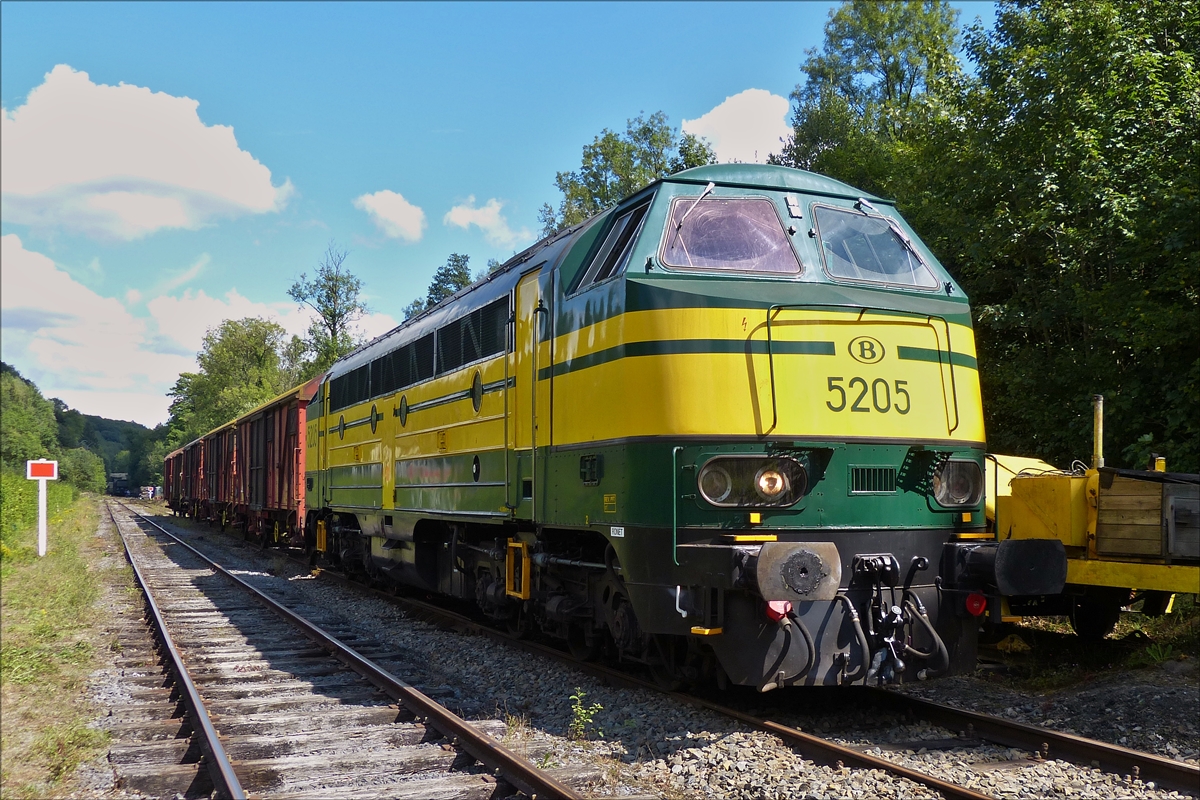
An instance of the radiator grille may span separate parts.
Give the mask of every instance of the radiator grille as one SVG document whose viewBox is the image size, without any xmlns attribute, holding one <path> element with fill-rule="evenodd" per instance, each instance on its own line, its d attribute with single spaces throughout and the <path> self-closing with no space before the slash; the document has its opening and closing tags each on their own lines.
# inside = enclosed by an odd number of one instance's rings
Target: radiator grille
<svg viewBox="0 0 1200 800">
<path fill-rule="evenodd" d="M 896 478 L 897 472 L 894 467 L 854 466 L 851 469 L 851 494 L 889 494 L 896 492 Z"/>
</svg>

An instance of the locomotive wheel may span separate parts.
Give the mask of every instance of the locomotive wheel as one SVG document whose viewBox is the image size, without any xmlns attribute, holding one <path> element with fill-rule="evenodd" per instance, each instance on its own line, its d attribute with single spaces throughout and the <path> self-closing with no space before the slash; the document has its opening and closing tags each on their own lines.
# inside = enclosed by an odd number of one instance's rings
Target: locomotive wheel
<svg viewBox="0 0 1200 800">
<path fill-rule="evenodd" d="M 510 635 L 517 639 L 523 639 L 527 637 L 529 632 L 528 627 L 523 624 L 523 616 L 521 612 L 517 611 L 505 620 L 505 628 Z"/>
<path fill-rule="evenodd" d="M 597 655 L 598 649 L 595 644 L 588 644 L 583 630 L 578 626 L 572 625 L 569 631 L 567 641 L 569 651 L 574 658 L 580 661 L 591 661 L 595 659 Z"/>
<path fill-rule="evenodd" d="M 1071 611 L 1070 618 L 1072 627 L 1080 638 L 1088 641 L 1099 642 L 1114 630 L 1120 615 L 1120 606 L 1113 601 L 1108 601 L 1085 597 L 1076 599 Z"/>
</svg>

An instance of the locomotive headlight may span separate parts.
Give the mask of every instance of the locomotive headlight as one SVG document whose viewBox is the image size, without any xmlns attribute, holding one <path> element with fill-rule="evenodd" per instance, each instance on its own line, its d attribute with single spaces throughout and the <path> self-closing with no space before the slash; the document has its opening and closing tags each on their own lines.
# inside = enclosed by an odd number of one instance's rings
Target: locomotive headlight
<svg viewBox="0 0 1200 800">
<path fill-rule="evenodd" d="M 731 456 L 718 456 L 711 459 L 701 468 L 697 477 L 698 488 L 703 499 L 712 505 L 727 508 L 788 507 L 800 500 L 807 488 L 807 473 L 803 464 L 791 457 Z"/>
<path fill-rule="evenodd" d="M 983 494 L 983 476 L 977 463 L 972 461 L 948 460 L 935 471 L 932 477 L 933 496 L 936 502 L 943 507 L 954 507 L 973 506 L 978 504 Z"/>
<path fill-rule="evenodd" d="M 733 489 L 733 480 L 728 470 L 721 466 L 720 462 L 715 463 L 711 462 L 701 470 L 699 477 L 699 488 L 705 499 L 714 504 L 723 504 L 730 496 Z"/>
<path fill-rule="evenodd" d="M 755 477 L 755 488 L 759 496 L 767 502 L 775 502 L 788 488 L 788 482 L 786 476 L 776 469 L 769 467 L 761 468 Z"/>
</svg>

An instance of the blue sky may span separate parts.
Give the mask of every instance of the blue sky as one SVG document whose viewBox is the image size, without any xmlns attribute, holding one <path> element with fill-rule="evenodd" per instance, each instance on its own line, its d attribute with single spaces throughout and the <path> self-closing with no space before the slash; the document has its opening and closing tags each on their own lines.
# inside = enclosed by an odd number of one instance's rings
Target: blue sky
<svg viewBox="0 0 1200 800">
<path fill-rule="evenodd" d="M 662 110 L 675 125 L 709 136 L 722 160 L 764 160 L 786 130 L 787 96 L 799 80 L 804 49 L 820 45 L 831 3 L 357 4 L 288 3 L 72 4 L 0 3 L 0 96 L 4 107 L 3 162 L 1 354 L 47 393 L 85 412 L 153 424 L 166 420 L 166 390 L 180 371 L 191 369 L 205 329 L 229 317 L 264 314 L 301 333 L 307 320 L 285 296 L 292 279 L 315 265 L 330 240 L 351 252 L 346 264 L 362 278 L 371 311 L 362 332 L 375 335 L 392 326 L 450 252 L 467 253 L 476 270 L 533 242 L 541 203 L 558 204 L 554 173 L 577 168 L 582 147 L 605 127 L 622 131 L 628 117 Z M 959 3 L 962 24 L 993 17 L 991 3 Z"/>
</svg>

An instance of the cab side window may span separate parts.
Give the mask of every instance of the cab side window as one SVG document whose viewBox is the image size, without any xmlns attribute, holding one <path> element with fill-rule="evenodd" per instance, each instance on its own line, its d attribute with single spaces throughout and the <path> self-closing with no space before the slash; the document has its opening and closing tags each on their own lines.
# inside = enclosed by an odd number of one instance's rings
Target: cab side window
<svg viewBox="0 0 1200 800">
<path fill-rule="evenodd" d="M 647 201 L 617 216 L 607 235 L 579 280 L 573 288 L 572 292 L 579 291 L 623 272 L 626 268 L 635 243 L 642 227 L 649 205 Z"/>
</svg>

